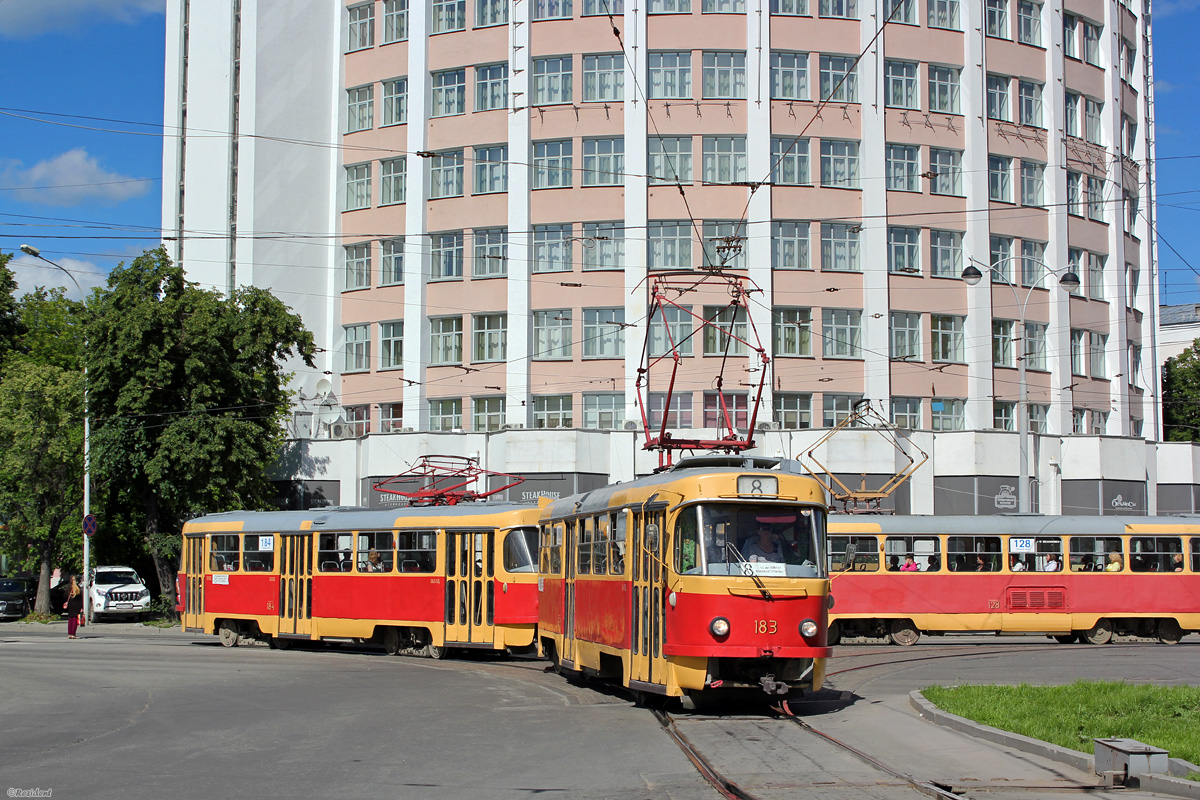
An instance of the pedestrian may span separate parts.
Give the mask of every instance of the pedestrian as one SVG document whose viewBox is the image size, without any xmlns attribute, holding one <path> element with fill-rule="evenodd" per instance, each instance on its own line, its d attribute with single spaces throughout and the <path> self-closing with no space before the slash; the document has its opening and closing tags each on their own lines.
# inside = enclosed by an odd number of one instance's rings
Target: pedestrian
<svg viewBox="0 0 1200 800">
<path fill-rule="evenodd" d="M 67 614 L 68 634 L 68 639 L 78 639 L 76 633 L 79 626 L 83 624 L 83 595 L 75 575 L 72 574 L 64 608 Z"/>
</svg>

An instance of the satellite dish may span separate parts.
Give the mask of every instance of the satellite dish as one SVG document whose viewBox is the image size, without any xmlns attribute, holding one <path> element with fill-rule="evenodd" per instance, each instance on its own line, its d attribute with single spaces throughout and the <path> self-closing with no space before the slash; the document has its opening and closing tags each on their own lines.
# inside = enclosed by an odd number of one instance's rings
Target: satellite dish
<svg viewBox="0 0 1200 800">
<path fill-rule="evenodd" d="M 317 383 L 315 389 L 315 397 L 319 402 L 323 402 L 327 396 L 331 393 L 333 388 L 330 380 L 326 378 L 321 378 Z"/>
</svg>

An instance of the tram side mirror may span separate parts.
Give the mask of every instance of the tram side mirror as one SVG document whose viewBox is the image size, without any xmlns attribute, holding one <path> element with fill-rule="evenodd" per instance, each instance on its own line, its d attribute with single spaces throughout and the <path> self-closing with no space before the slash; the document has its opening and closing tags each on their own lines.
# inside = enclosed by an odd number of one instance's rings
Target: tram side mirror
<svg viewBox="0 0 1200 800">
<path fill-rule="evenodd" d="M 645 531 L 645 540 L 647 548 L 652 551 L 657 552 L 659 548 L 659 535 L 660 533 L 658 524 L 651 523 L 646 526 Z"/>
<path fill-rule="evenodd" d="M 848 562 L 852 561 L 856 555 L 856 545 L 851 543 L 846 546 L 845 553 L 845 561 Z"/>
</svg>

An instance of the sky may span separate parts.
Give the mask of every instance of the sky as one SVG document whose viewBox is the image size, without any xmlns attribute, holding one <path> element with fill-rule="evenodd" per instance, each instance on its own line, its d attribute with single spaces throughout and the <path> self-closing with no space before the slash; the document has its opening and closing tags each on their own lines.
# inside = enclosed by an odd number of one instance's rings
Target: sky
<svg viewBox="0 0 1200 800">
<path fill-rule="evenodd" d="M 161 175 L 165 0 L 0 0 L 0 251 L 18 253 L 20 244 L 31 244 L 70 273 L 85 288 L 102 284 L 110 269 L 158 244 L 161 221 Z M 1165 304 L 1200 303 L 1200 136 L 1200 70 L 1191 33 L 1200 22 L 1200 0 L 1156 0 L 1153 5 L 1158 205 L 1156 221 L 1160 239 L 1160 301 Z M 39 285 L 67 287 L 69 296 L 78 296 L 67 276 L 37 260 L 20 254 L 11 264 L 22 292 Z"/>
</svg>

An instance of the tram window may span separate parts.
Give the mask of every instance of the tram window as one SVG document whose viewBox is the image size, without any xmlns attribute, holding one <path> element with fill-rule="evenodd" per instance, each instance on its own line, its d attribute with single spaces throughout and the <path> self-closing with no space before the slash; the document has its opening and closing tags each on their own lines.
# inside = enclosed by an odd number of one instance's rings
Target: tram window
<svg viewBox="0 0 1200 800">
<path fill-rule="evenodd" d="M 552 574 L 562 574 L 562 548 L 564 540 L 565 525 L 562 523 L 558 523 L 553 526 L 550 553 L 550 565 Z"/>
<path fill-rule="evenodd" d="M 503 554 L 503 566 L 505 571 L 515 573 L 532 572 L 536 571 L 533 554 L 537 548 L 538 538 L 538 530 L 534 528 L 519 528 L 507 532 L 504 539 Z"/>
<path fill-rule="evenodd" d="M 1062 540 L 1057 537 L 1021 537 L 1011 536 L 1009 540 L 1010 570 L 1018 571 L 1058 572 L 1062 570 Z M 1014 559 L 1025 568 L 1021 569 L 1014 566 Z"/>
<path fill-rule="evenodd" d="M 400 572 L 411 573 L 431 573 L 435 571 L 436 563 L 437 533 L 431 529 L 424 531 L 398 531 L 396 536 L 397 550 L 397 558 Z"/>
<path fill-rule="evenodd" d="M 211 549 L 210 570 L 215 571 L 237 571 L 239 564 L 239 538 L 237 534 L 213 534 L 211 538 Z"/>
<path fill-rule="evenodd" d="M 1200 573 L 1200 537 L 1193 537 L 1191 540 L 1191 570 L 1194 572 Z"/>
<path fill-rule="evenodd" d="M 782 506 L 760 506 L 738 503 L 710 503 L 696 506 L 695 511 L 685 510 L 675 522 L 675 535 L 679 543 L 676 558 L 677 569 L 682 568 L 692 552 L 682 550 L 688 537 L 695 536 L 695 556 L 700 562 L 697 572 L 709 575 L 750 575 L 803 578 L 822 576 L 825 570 L 818 548 L 818 539 L 823 537 L 821 512 Z M 692 534 L 693 525 L 698 533 Z M 694 520 L 687 519 L 694 514 Z"/>
<path fill-rule="evenodd" d="M 697 525 L 697 515 L 698 507 L 688 507 L 682 511 L 676 521 L 674 540 L 674 553 L 675 569 L 678 574 L 695 574 L 701 571 L 700 555 L 699 532 Z"/>
<path fill-rule="evenodd" d="M 947 558 L 951 570 L 958 572 L 996 572 L 1001 570 L 1001 539 L 996 536 L 949 536 L 947 543 Z"/>
<path fill-rule="evenodd" d="M 1183 550 L 1181 537 L 1133 537 L 1130 541 L 1130 570 L 1138 572 L 1175 572 L 1177 567 L 1182 571 L 1183 561 Z"/>
<path fill-rule="evenodd" d="M 828 541 L 828 572 L 861 571 L 876 572 L 879 568 L 878 538 L 873 536 L 829 536 Z M 849 544 L 854 544 L 854 549 L 847 558 Z"/>
<path fill-rule="evenodd" d="M 350 571 L 352 567 L 351 549 L 352 537 L 351 533 L 320 533 L 318 539 L 318 569 L 322 572 L 331 572 Z"/>
<path fill-rule="evenodd" d="M 271 535 L 245 534 L 243 538 L 243 549 L 245 556 L 245 570 L 250 571 L 271 571 L 274 567 L 274 545 L 275 537 Z"/>
<path fill-rule="evenodd" d="M 539 548 L 539 572 L 542 574 L 550 574 L 550 553 L 551 529 L 549 525 L 544 525 L 540 527 Z"/>
<path fill-rule="evenodd" d="M 609 561 L 610 573 L 615 575 L 624 574 L 627 528 L 627 515 L 623 512 L 610 515 L 612 536 L 610 543 L 610 557 Z"/>
<path fill-rule="evenodd" d="M 575 522 L 578 531 L 577 562 L 577 574 L 591 574 L 592 536 L 592 529 L 591 518 Z"/>
<path fill-rule="evenodd" d="M 599 575 L 607 574 L 608 569 L 609 532 L 607 517 L 596 517 L 593 522 L 594 528 L 593 555 L 593 573 Z"/>
<path fill-rule="evenodd" d="M 1121 571 L 1123 564 L 1123 555 L 1122 540 L 1117 537 L 1078 537 L 1070 537 L 1069 544 L 1070 567 L 1072 571 L 1101 572 L 1112 572 Z M 1109 565 L 1118 565 L 1110 569 Z"/>
<path fill-rule="evenodd" d="M 393 571 L 394 559 L 392 536 L 391 531 L 375 531 L 371 532 L 359 532 L 357 539 L 357 550 L 356 559 L 359 572 L 374 573 L 389 573 Z"/>
<path fill-rule="evenodd" d="M 887 571 L 898 571 L 909 555 L 913 556 L 919 571 L 940 571 L 942 565 L 940 540 L 936 536 L 924 535 L 909 535 L 905 536 L 890 536 L 885 539 L 884 554 Z"/>
</svg>

